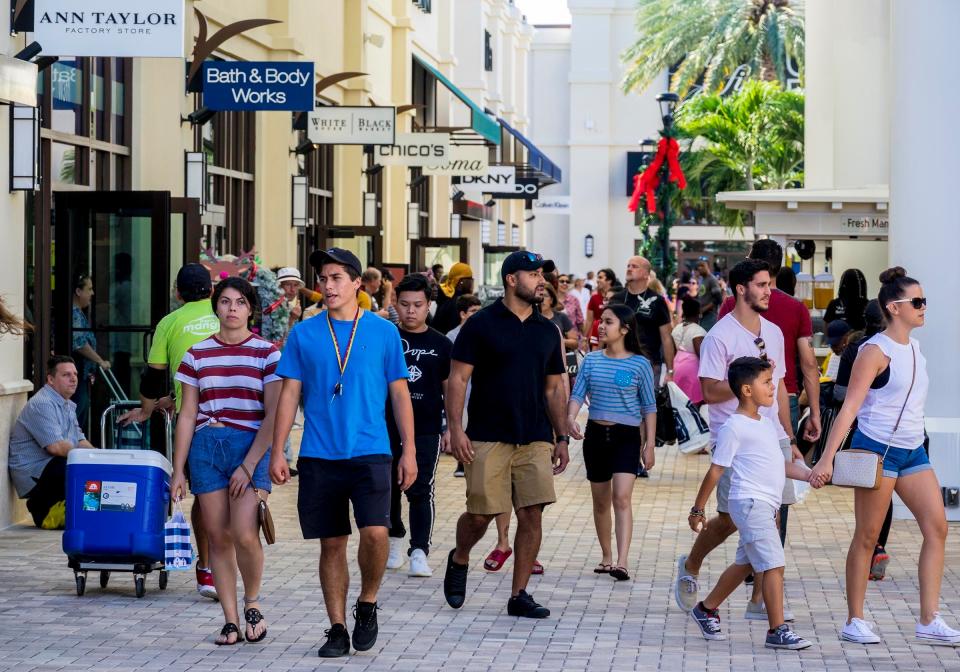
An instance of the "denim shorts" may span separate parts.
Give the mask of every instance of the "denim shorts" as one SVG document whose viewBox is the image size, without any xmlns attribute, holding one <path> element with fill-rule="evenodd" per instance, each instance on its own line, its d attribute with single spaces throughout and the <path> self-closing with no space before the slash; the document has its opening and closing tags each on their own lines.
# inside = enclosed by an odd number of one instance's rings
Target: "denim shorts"
<svg viewBox="0 0 960 672">
<path fill-rule="evenodd" d="M 230 427 L 216 427 L 206 426 L 195 433 L 191 444 L 188 460 L 190 475 L 190 487 L 194 495 L 204 494 L 227 488 L 232 475 L 244 460 L 256 436 L 256 432 L 240 430 Z M 260 461 L 253 472 L 253 482 L 257 488 L 269 492 L 272 488 L 269 476 L 269 459 L 270 455 L 269 450 Z"/>
<path fill-rule="evenodd" d="M 785 556 L 776 523 L 776 516 L 779 508 L 766 501 L 757 499 L 729 499 L 729 513 L 739 532 L 739 542 L 736 553 L 735 565 L 751 565 L 755 573 L 785 566 Z"/>
<path fill-rule="evenodd" d="M 883 460 L 883 468 L 882 473 L 884 477 L 896 478 L 932 469 L 927 452 L 921 445 L 914 449 L 906 449 L 891 446 L 887 451 L 887 444 L 873 439 L 865 435 L 859 429 L 854 432 L 851 442 L 851 449 L 869 450 L 883 456 L 886 451 L 886 456 Z"/>
</svg>

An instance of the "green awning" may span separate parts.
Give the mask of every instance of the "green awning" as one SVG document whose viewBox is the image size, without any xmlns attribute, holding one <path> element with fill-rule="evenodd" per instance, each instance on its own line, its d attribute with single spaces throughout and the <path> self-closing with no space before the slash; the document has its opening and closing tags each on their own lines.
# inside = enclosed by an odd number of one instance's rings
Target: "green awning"
<svg viewBox="0 0 960 672">
<path fill-rule="evenodd" d="M 500 126 L 498 122 L 485 114 L 484 110 L 453 84 L 450 80 L 431 65 L 414 54 L 417 62 L 436 77 L 450 92 L 471 109 L 471 129 L 493 145 L 500 145 Z"/>
</svg>

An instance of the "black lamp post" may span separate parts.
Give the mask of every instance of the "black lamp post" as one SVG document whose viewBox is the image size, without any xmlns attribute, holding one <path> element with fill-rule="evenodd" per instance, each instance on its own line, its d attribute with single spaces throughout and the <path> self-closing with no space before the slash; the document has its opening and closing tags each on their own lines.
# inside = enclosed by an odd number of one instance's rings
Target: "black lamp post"
<svg viewBox="0 0 960 672">
<path fill-rule="evenodd" d="M 660 245 L 661 259 L 659 274 L 662 282 L 666 285 L 668 281 L 668 275 L 672 274 L 672 264 L 670 258 L 669 230 L 672 223 L 671 200 L 672 186 L 669 181 L 669 169 L 668 162 L 664 161 L 662 166 L 659 192 L 660 208 L 662 215 L 662 220 L 658 228 L 658 237 Z M 673 126 L 675 110 L 679 102 L 679 96 L 675 93 L 668 92 L 660 94 L 656 98 L 660 109 L 663 126 L 661 136 L 666 139 L 673 138 Z"/>
</svg>

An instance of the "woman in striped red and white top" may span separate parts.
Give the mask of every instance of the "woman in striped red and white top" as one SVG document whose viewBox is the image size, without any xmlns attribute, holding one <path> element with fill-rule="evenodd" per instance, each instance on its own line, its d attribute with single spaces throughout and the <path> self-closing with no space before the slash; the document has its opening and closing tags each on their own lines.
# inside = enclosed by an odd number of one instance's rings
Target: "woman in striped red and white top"
<svg viewBox="0 0 960 672">
<path fill-rule="evenodd" d="M 231 277 L 219 282 L 210 299 L 221 326 L 219 332 L 189 348 L 175 376 L 182 385 L 182 404 L 175 435 L 174 472 L 171 481 L 171 495 L 175 500 L 185 494 L 185 467 L 189 461 L 191 491 L 200 501 L 204 526 L 210 541 L 214 581 L 226 622 L 215 643 L 230 646 L 245 638 L 238 628 L 236 577 L 238 566 L 244 584 L 245 634 L 248 641 L 261 641 L 266 635 L 266 623 L 258 607 L 263 568 L 263 554 L 259 536 L 257 492 L 265 500 L 271 489 L 268 454 L 281 382 L 275 371 L 281 354 L 273 344 L 251 333 L 249 328 L 257 302 L 256 290 L 245 279 Z"/>
</svg>

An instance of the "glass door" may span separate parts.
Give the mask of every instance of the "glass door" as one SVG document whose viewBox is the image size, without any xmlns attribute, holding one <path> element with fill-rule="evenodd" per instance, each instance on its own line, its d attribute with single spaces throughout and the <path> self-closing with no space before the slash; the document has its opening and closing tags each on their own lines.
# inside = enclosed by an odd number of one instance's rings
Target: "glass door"
<svg viewBox="0 0 960 672">
<path fill-rule="evenodd" d="M 412 272 L 427 270 L 438 264 L 442 266 L 445 272 L 455 263 L 468 261 L 468 247 L 466 238 L 423 238 L 411 241 L 410 267 Z"/>
<path fill-rule="evenodd" d="M 118 396 L 137 400 L 141 372 L 146 363 L 151 334 L 158 321 L 170 311 L 173 301 L 173 279 L 182 262 L 197 259 L 199 246 L 198 214 L 187 199 L 175 199 L 178 212 L 173 216 L 169 192 L 67 192 L 55 194 L 55 223 L 54 352 L 75 357 L 82 379 L 76 402 L 88 411 L 80 414 L 85 433 L 99 446 L 99 415 Z M 101 374 L 97 360 L 108 360 L 112 376 Z"/>
</svg>

